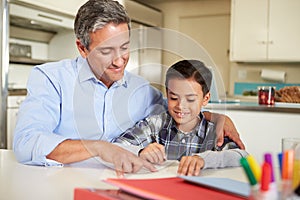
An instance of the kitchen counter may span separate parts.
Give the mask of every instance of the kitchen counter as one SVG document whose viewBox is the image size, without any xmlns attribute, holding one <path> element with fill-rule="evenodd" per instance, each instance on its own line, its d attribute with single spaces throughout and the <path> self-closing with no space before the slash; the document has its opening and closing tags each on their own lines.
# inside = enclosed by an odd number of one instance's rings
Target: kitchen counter
<svg viewBox="0 0 300 200">
<path fill-rule="evenodd" d="M 290 113 L 300 113 L 300 104 L 294 103 L 286 103 L 276 102 L 274 106 L 262 105 L 260 105 L 256 102 L 232 101 L 228 101 L 230 102 L 213 103 L 209 103 L 205 108 L 209 110 L 215 110 L 213 109 L 220 110 L 230 110 L 249 111 L 254 111 L 271 112 Z"/>
</svg>

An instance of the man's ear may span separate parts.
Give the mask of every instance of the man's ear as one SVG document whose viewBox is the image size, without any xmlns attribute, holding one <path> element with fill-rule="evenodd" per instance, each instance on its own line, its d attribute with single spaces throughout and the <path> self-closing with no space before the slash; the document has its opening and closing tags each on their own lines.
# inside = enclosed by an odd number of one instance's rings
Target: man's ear
<svg viewBox="0 0 300 200">
<path fill-rule="evenodd" d="M 84 46 L 80 41 L 79 39 L 76 39 L 76 45 L 79 52 L 83 58 L 86 58 L 87 56 L 87 50 Z"/>
<path fill-rule="evenodd" d="M 208 103 L 210 99 L 211 94 L 210 93 L 209 91 L 203 98 L 203 102 L 202 106 L 206 106 Z"/>
</svg>

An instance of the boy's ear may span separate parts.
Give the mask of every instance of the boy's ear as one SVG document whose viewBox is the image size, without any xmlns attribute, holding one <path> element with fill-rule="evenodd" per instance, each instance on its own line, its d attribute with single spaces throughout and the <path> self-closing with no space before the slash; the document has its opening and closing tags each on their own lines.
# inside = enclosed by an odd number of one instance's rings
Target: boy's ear
<svg viewBox="0 0 300 200">
<path fill-rule="evenodd" d="M 210 93 L 209 91 L 203 98 L 203 102 L 202 106 L 206 106 L 208 103 L 210 99 L 211 94 Z"/>
</svg>

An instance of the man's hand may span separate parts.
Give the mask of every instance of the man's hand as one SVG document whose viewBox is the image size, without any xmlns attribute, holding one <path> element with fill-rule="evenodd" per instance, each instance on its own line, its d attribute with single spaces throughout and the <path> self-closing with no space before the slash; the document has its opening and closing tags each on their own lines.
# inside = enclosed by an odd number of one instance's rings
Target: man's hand
<svg viewBox="0 0 300 200">
<path fill-rule="evenodd" d="M 141 151 L 139 155 L 141 158 L 155 164 L 159 164 L 163 163 L 166 159 L 165 150 L 164 146 L 155 142 L 150 144 Z"/>
<path fill-rule="evenodd" d="M 228 137 L 236 143 L 239 147 L 241 149 L 245 150 L 245 147 L 234 124 L 231 119 L 227 116 L 222 114 L 206 112 L 204 112 L 205 118 L 215 123 L 216 127 L 217 139 L 217 146 L 221 147 L 224 141 L 224 137 Z"/>
<path fill-rule="evenodd" d="M 204 159 L 196 155 L 193 156 L 184 156 L 181 158 L 177 172 L 180 175 L 194 176 L 198 176 L 200 173 L 200 172 L 204 165 Z"/>
<path fill-rule="evenodd" d="M 157 171 L 155 167 L 150 163 L 146 160 L 142 159 L 138 157 L 132 153 L 116 145 L 112 144 L 108 142 L 102 142 L 100 150 L 98 152 L 99 157 L 105 161 L 114 164 L 115 169 L 118 177 L 123 177 L 125 172 L 126 173 L 135 173 L 139 171 L 140 169 L 144 167 L 150 171 L 154 172 Z"/>
<path fill-rule="evenodd" d="M 67 164 L 68 163 L 78 162 L 93 157 L 99 157 L 105 161 L 113 164 L 115 168 L 118 177 L 123 177 L 124 173 L 134 173 L 138 171 L 144 167 L 150 171 L 157 171 L 155 167 L 152 164 L 145 160 L 140 158 L 132 153 L 114 144 L 105 141 L 93 140 L 65 140 L 58 145 L 51 153 L 47 155 L 48 159 L 56 160 L 56 161 Z"/>
</svg>

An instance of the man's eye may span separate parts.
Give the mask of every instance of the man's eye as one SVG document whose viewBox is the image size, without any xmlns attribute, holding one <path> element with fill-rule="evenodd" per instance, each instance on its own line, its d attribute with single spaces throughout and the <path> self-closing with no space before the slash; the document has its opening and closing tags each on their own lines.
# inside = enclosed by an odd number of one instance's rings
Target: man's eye
<svg viewBox="0 0 300 200">
<path fill-rule="evenodd" d="M 170 97 L 171 100 L 177 100 L 179 98 L 175 97 Z"/>
<path fill-rule="evenodd" d="M 122 46 L 121 49 L 123 51 L 127 51 L 129 48 L 129 46 L 125 45 L 127 46 Z"/>
<path fill-rule="evenodd" d="M 109 49 L 102 49 L 101 52 L 101 54 L 106 55 L 110 54 L 111 52 L 111 50 Z"/>
</svg>

